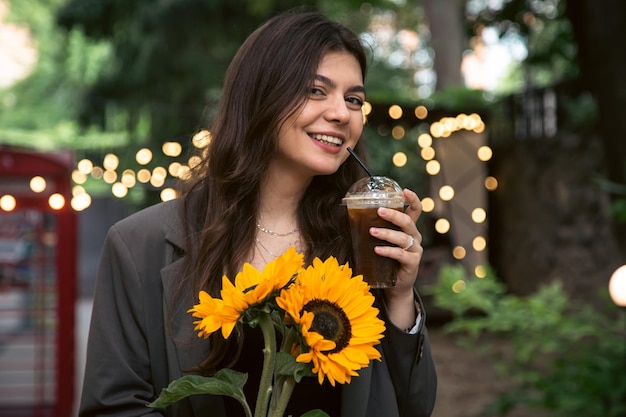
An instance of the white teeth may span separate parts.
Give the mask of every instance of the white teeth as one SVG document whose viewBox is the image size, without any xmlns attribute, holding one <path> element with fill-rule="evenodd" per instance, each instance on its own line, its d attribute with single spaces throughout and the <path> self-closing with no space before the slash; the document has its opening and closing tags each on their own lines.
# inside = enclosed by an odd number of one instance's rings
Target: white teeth
<svg viewBox="0 0 626 417">
<path fill-rule="evenodd" d="M 332 136 L 321 134 L 311 134 L 310 136 L 314 139 L 320 141 L 340 146 L 343 142 L 340 138 Z"/>
</svg>

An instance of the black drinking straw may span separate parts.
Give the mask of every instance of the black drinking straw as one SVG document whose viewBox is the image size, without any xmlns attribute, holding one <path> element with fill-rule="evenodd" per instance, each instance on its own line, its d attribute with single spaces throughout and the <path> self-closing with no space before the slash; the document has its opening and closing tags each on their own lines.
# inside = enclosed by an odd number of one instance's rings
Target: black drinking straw
<svg viewBox="0 0 626 417">
<path fill-rule="evenodd" d="M 366 165 L 356 154 L 351 147 L 347 147 L 348 152 L 355 158 L 360 165 L 367 173 L 370 177 L 373 177 L 372 173 L 370 171 Z"/>
</svg>

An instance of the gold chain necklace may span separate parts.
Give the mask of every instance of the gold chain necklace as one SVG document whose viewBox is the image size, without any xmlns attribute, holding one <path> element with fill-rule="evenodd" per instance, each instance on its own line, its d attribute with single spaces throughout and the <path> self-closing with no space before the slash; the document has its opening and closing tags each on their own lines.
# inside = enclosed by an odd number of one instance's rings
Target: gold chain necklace
<svg viewBox="0 0 626 417">
<path fill-rule="evenodd" d="M 269 235 L 281 237 L 286 237 L 294 234 L 298 232 L 298 229 L 296 228 L 288 232 L 284 233 L 278 233 L 264 227 L 258 223 L 257 222 L 256 226 L 260 231 Z"/>
</svg>

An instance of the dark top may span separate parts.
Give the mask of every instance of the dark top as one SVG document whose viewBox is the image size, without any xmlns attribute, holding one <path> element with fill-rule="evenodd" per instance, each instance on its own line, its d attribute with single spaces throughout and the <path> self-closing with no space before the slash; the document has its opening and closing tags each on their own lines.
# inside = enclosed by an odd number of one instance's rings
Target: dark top
<svg viewBox="0 0 626 417">
<path fill-rule="evenodd" d="M 340 416 L 341 385 L 337 383 L 334 388 L 325 378 L 324 383 L 320 385 L 316 376 L 303 378 L 295 387 L 284 415 L 300 416 L 313 409 L 323 409 L 330 417 Z M 261 365 L 263 361 L 263 355 L 262 351 L 264 344 L 262 333 L 258 327 L 254 328 L 244 325 L 244 347 L 241 355 L 233 368 L 238 371 L 248 373 L 248 379 L 244 387 L 244 392 L 250 408 L 254 411 L 261 373 Z M 246 417 L 243 408 L 238 401 L 230 397 L 225 397 L 225 407 L 229 417 Z"/>
</svg>

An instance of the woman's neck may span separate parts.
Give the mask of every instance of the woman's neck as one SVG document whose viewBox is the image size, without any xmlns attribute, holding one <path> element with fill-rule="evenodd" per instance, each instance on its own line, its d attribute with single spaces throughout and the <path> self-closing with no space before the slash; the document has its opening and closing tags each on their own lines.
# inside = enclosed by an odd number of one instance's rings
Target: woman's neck
<svg viewBox="0 0 626 417">
<path fill-rule="evenodd" d="M 298 206 L 311 180 L 310 178 L 304 179 L 275 170 L 270 169 L 261 184 L 259 212 L 257 216 L 257 223 L 266 228 L 279 233 L 284 233 L 292 230 L 298 227 Z"/>
<path fill-rule="evenodd" d="M 256 221 L 257 225 L 254 249 L 250 261 L 257 269 L 262 269 L 266 264 L 274 259 L 290 247 L 294 245 L 298 251 L 303 250 L 298 223 L 298 207 L 301 199 L 310 181 L 298 181 L 294 175 L 278 174 L 270 170 L 264 181 L 262 182 L 260 192 L 260 203 Z"/>
</svg>

